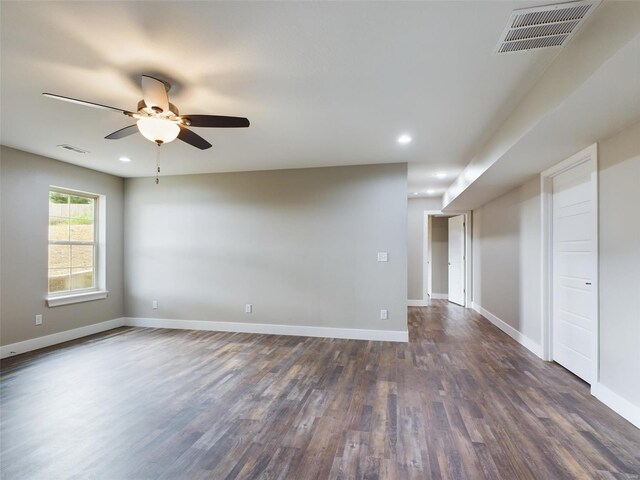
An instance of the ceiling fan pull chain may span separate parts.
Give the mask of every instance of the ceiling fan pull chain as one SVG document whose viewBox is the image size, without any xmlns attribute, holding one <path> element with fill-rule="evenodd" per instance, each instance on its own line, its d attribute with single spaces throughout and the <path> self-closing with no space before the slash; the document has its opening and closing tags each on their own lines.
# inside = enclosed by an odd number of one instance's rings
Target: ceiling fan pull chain
<svg viewBox="0 0 640 480">
<path fill-rule="evenodd" d="M 158 184 L 159 184 L 160 164 L 160 144 L 157 145 L 156 156 L 156 164 L 157 168 L 156 175 L 155 183 Z"/>
</svg>

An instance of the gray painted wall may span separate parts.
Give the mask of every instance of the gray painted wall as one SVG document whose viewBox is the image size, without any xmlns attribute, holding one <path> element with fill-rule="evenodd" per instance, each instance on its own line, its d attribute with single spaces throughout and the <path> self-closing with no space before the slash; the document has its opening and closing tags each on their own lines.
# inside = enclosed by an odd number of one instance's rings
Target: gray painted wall
<svg viewBox="0 0 640 480">
<path fill-rule="evenodd" d="M 473 301 L 522 333 L 537 344 L 541 344 L 541 238 L 540 179 L 536 177 L 525 184 L 495 199 L 473 212 L 472 240 L 473 274 Z"/>
<path fill-rule="evenodd" d="M 599 143 L 598 150 L 599 169 L 600 329 L 600 383 L 640 408 L 640 377 L 637 372 L 640 361 L 640 216 L 637 210 L 640 200 L 640 122 Z M 474 301 L 537 343 L 541 343 L 541 278 L 540 185 L 538 176 L 525 184 L 473 211 L 473 291 Z"/>
<path fill-rule="evenodd" d="M 158 186 L 149 178 L 127 179 L 125 185 L 125 308 L 127 316 L 405 331 L 407 327 L 407 164 L 382 165 L 163 177 Z M 389 262 L 377 262 L 378 251 L 388 251 Z M 389 320 L 380 320 L 380 309 L 389 309 Z M 244 313 L 245 303 L 253 303 L 253 314 Z M 152 300 L 159 300 L 159 310 L 152 310 Z"/>
<path fill-rule="evenodd" d="M 423 258 L 425 241 L 424 236 L 424 211 L 439 211 L 441 208 L 441 198 L 410 198 L 408 201 L 408 299 L 415 300 L 423 300 L 423 292 L 427 291 L 423 283 Z"/>
<path fill-rule="evenodd" d="M 117 318 L 123 317 L 123 199 L 124 183 L 121 178 L 83 168 L 2 146 L 0 150 L 0 286 L 0 343 L 5 345 Z M 107 263 L 106 281 L 109 295 L 106 299 L 50 308 L 46 306 L 48 249 L 48 190 L 51 185 L 106 195 Z M 43 314 L 43 325 L 35 326 L 35 314 Z"/>
<path fill-rule="evenodd" d="M 637 209 L 640 204 L 640 122 L 599 144 L 599 214 L 600 228 L 599 235 L 600 265 L 600 382 L 640 408 L 640 375 L 638 371 L 640 364 L 640 214 Z"/>
<path fill-rule="evenodd" d="M 436 217 L 434 216 L 431 223 L 432 229 L 431 247 L 432 251 L 431 258 L 432 280 L 433 285 L 432 292 L 435 294 L 448 294 L 448 217 Z"/>
</svg>

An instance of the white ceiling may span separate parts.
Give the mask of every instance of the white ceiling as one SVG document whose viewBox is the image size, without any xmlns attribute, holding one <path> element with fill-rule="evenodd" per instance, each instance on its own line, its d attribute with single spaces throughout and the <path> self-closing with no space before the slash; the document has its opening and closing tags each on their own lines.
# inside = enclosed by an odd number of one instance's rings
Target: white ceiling
<svg viewBox="0 0 640 480">
<path fill-rule="evenodd" d="M 602 4 L 585 26 L 560 53 L 553 63 L 489 141 L 485 144 L 445 192 L 442 207 L 447 211 L 462 211 L 477 207 L 531 178 L 540 172 L 592 144 L 604 140 L 619 131 L 640 121 L 640 2 L 620 2 L 610 1 Z"/>
<path fill-rule="evenodd" d="M 640 120 L 640 33 L 621 48 L 562 102 L 531 129 L 491 167 L 486 170 L 474 183 L 451 202 L 449 209 L 462 211 L 482 205 L 488 201 L 535 176 L 540 172 L 558 163 L 594 143 L 603 140 Z"/>
<path fill-rule="evenodd" d="M 215 146 L 204 152 L 177 141 L 162 147 L 163 174 L 180 174 L 398 162 L 410 162 L 409 192 L 439 196 L 528 91 L 557 54 L 557 49 L 498 56 L 492 52 L 512 10 L 545 3 L 528 1 L 465 2 L 286 2 L 268 3 L 222 2 L 3 2 L 1 25 L 1 144 L 126 177 L 154 175 L 155 145 L 138 135 L 110 142 L 102 137 L 133 122 L 123 115 L 42 98 L 44 91 L 133 110 L 140 99 L 139 74 L 148 73 L 174 81 L 170 96 L 181 112 L 247 116 L 251 122 L 250 129 L 194 129 Z M 68 152 L 55 146 L 65 143 L 90 151 L 86 156 Z M 401 147 L 395 140 L 400 133 L 410 133 L 414 142 Z M 117 161 L 123 154 L 133 160 L 128 165 Z"/>
</svg>

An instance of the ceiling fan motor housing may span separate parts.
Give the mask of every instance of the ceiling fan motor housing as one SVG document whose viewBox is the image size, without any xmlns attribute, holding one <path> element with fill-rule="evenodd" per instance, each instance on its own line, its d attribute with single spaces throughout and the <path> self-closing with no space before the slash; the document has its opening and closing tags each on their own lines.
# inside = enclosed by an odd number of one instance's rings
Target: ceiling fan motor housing
<svg viewBox="0 0 640 480">
<path fill-rule="evenodd" d="M 144 100 L 140 100 L 138 103 L 137 108 L 139 113 L 143 112 L 146 109 L 150 108 L 155 112 L 159 114 L 160 114 L 164 113 L 161 108 L 156 106 L 152 107 L 147 107 L 146 102 L 145 104 Z M 174 114 L 175 116 L 179 116 L 179 110 L 174 104 L 170 103 L 168 103 L 170 112 Z"/>
</svg>

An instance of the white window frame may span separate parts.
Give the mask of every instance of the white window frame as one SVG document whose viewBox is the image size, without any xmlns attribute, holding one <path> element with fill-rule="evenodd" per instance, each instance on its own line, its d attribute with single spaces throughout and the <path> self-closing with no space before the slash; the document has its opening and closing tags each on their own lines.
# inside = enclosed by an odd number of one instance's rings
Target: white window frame
<svg viewBox="0 0 640 480">
<path fill-rule="evenodd" d="M 50 186 L 47 195 L 48 200 L 50 192 L 54 192 L 92 198 L 94 199 L 94 242 L 90 243 L 94 246 L 93 268 L 94 272 L 94 284 L 92 288 L 49 293 L 47 280 L 47 292 L 46 302 L 49 307 L 53 307 L 88 301 L 103 299 L 109 295 L 106 289 L 106 232 L 104 221 L 106 217 L 106 196 L 84 191 L 55 186 Z M 47 238 L 47 245 L 61 245 L 90 244 L 85 242 L 64 241 L 58 242 L 52 242 Z M 48 264 L 47 266 L 47 279 L 48 277 Z"/>
</svg>

